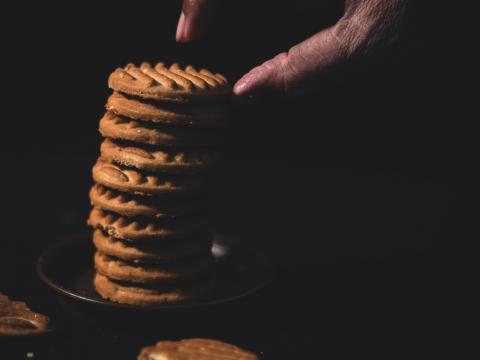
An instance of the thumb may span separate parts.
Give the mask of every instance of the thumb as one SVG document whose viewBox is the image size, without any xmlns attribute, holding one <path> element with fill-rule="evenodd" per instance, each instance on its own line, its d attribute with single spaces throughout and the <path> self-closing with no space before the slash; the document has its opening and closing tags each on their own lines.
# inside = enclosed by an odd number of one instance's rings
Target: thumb
<svg viewBox="0 0 480 360">
<path fill-rule="evenodd" d="M 278 95 L 295 95 L 311 86 L 316 79 L 322 74 L 330 71 L 334 67 L 342 63 L 346 58 L 346 52 L 342 50 L 343 45 L 335 34 L 333 27 L 324 30 L 316 34 L 304 41 L 294 46 L 287 52 L 282 53 L 267 61 L 261 65 L 254 68 L 242 77 L 234 86 L 234 94 L 240 96 L 249 94 L 253 95 L 261 93 L 274 93 Z"/>
<path fill-rule="evenodd" d="M 176 38 L 177 42 L 190 42 L 199 39 L 203 34 L 206 29 L 209 20 L 212 14 L 214 5 L 214 0 L 183 0 L 182 11 L 177 25 Z"/>
<path fill-rule="evenodd" d="M 287 95 L 294 95 L 304 91 L 315 85 L 319 76 L 329 72 L 346 61 L 359 56 L 364 57 L 381 53 L 394 43 L 398 36 L 407 0 L 347 0 L 344 16 L 334 25 L 316 34 L 299 44 L 291 48 L 288 52 L 279 54 L 274 58 L 253 69 L 239 80 L 234 87 L 234 94 L 239 95 L 252 94 L 264 92 L 272 92 Z"/>
</svg>

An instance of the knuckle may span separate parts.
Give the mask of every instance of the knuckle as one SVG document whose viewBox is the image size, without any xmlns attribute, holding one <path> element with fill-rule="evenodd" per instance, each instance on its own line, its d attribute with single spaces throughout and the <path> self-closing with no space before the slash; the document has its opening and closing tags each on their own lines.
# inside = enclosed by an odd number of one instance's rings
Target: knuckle
<svg viewBox="0 0 480 360">
<path fill-rule="evenodd" d="M 290 58 L 289 52 L 283 52 L 274 57 L 270 62 L 269 66 L 276 72 L 277 84 L 281 91 L 285 94 L 289 94 L 289 82 L 288 78 L 289 78 L 288 74 L 292 71 L 292 65 L 289 60 Z"/>
<path fill-rule="evenodd" d="M 349 59 L 355 56 L 358 52 L 361 47 L 363 35 L 361 34 L 362 30 L 348 19 L 342 19 L 331 29 L 331 35 L 335 40 L 337 44 L 339 52 L 344 58 Z"/>
<path fill-rule="evenodd" d="M 390 44 L 395 43 L 398 37 L 400 24 L 404 14 L 404 1 L 400 0 L 392 0 L 388 2 L 381 0 L 358 2 L 352 1 L 345 14 L 332 29 L 333 34 L 338 40 L 340 48 L 342 48 L 347 58 L 349 58 L 360 55 L 366 57 L 386 51 Z"/>
</svg>

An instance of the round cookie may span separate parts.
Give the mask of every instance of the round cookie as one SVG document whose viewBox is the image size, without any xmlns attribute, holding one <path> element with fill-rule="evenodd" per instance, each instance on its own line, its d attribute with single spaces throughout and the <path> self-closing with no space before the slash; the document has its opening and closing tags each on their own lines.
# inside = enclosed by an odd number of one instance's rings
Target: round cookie
<svg viewBox="0 0 480 360">
<path fill-rule="evenodd" d="M 117 191 L 98 184 L 94 184 L 91 189 L 89 194 L 90 200 L 92 205 L 106 210 L 115 212 L 123 216 L 129 217 L 144 216 L 158 219 L 175 218 L 179 216 L 193 214 L 201 212 L 204 207 L 199 199 L 174 199 L 134 195 Z"/>
<path fill-rule="evenodd" d="M 49 327 L 49 320 L 46 316 L 27 310 L 17 310 L 11 309 L 9 310 L 2 310 L 2 315 L 0 315 L 0 338 L 2 335 L 13 336 L 23 336 L 41 334 L 51 331 Z"/>
<path fill-rule="evenodd" d="M 212 168 L 220 162 L 220 157 L 218 153 L 214 151 L 190 151 L 184 150 L 151 148 L 134 144 L 127 144 L 109 139 L 105 139 L 101 145 L 101 157 L 109 162 L 144 170 L 154 172 L 186 173 L 199 172 L 204 172 Z"/>
<path fill-rule="evenodd" d="M 5 336 L 27 336 L 47 333 L 52 330 L 49 317 L 32 311 L 24 302 L 10 300 L 8 297 L 0 293 L 0 337 Z"/>
<path fill-rule="evenodd" d="M 102 136 L 109 138 L 127 140 L 146 144 L 162 146 L 188 146 L 203 147 L 207 146 L 218 145 L 221 138 L 213 131 L 197 130 L 175 127 L 162 126 L 138 121 L 114 114 L 113 112 L 107 111 L 101 119 L 99 123 L 99 130 Z"/>
<path fill-rule="evenodd" d="M 129 168 L 125 168 L 108 162 L 101 158 L 99 158 L 94 166 L 92 170 L 93 179 L 100 184 L 120 191 L 143 195 L 169 196 L 170 195 L 188 195 L 206 190 L 206 184 L 205 179 L 198 177 L 183 177 L 167 175 L 152 174 L 148 174 Z"/>
<path fill-rule="evenodd" d="M 105 234 L 100 229 L 95 229 L 93 236 L 93 240 L 94 244 L 98 250 L 106 254 L 126 261 L 144 263 L 168 263 L 174 261 L 204 254 L 211 254 L 212 242 L 212 237 L 208 232 L 195 234 L 189 238 L 168 243 L 157 244 L 149 243 L 133 243 L 124 241 Z"/>
<path fill-rule="evenodd" d="M 202 218 L 198 219 L 179 220 L 167 222 L 161 222 L 153 219 L 133 218 L 126 218 L 112 212 L 105 211 L 95 206 L 90 213 L 88 220 L 88 224 L 94 228 L 103 230 L 110 235 L 117 238 L 131 241 L 144 240 L 166 240 L 171 239 L 182 238 L 204 229 L 206 221 Z"/>
<path fill-rule="evenodd" d="M 172 64 L 169 68 L 160 62 L 152 66 L 148 63 L 143 63 L 138 67 L 133 64 L 128 64 L 123 68 L 117 68 L 109 77 L 108 84 L 111 89 L 122 92 L 126 94 L 137 96 L 144 98 L 182 103 L 195 102 L 207 102 L 225 100 L 231 93 L 231 89 L 226 78 L 220 74 L 216 74 L 204 69 L 198 71 L 191 65 L 182 68 L 177 64 Z"/>
<path fill-rule="evenodd" d="M 119 281 L 143 284 L 154 284 L 180 282 L 190 279 L 196 278 L 205 275 L 207 271 L 211 270 L 213 266 L 213 260 L 212 256 L 203 256 L 190 259 L 181 262 L 180 264 L 158 265 L 132 264 L 109 256 L 97 251 L 94 256 L 94 264 L 97 271 L 101 274 L 111 279 Z"/>
<path fill-rule="evenodd" d="M 143 121 L 150 121 L 156 123 L 161 123 L 171 125 L 186 126 L 184 125 L 207 126 L 218 125 L 224 123 L 227 117 L 227 110 L 226 106 L 214 106 L 192 105 L 164 103 L 132 97 L 115 91 L 107 100 L 106 109 L 116 114 Z"/>
<path fill-rule="evenodd" d="M 98 293 L 104 298 L 116 302 L 126 304 L 144 306 L 153 306 L 171 303 L 181 303 L 197 299 L 205 295 L 210 289 L 212 285 L 212 280 L 197 282 L 193 285 L 178 287 L 180 286 L 164 286 L 157 288 L 138 287 L 136 286 L 123 284 L 109 279 L 105 276 L 97 272 L 94 277 L 94 285 Z"/>
<path fill-rule="evenodd" d="M 185 339 L 178 341 L 162 341 L 158 342 L 153 346 L 149 346 L 142 349 L 137 360 L 150 360 L 154 359 L 171 360 L 189 360 L 204 359 L 227 360 L 258 360 L 258 357 L 253 353 L 230 344 L 216 340 L 199 338 L 194 338 L 190 339 Z"/>
</svg>

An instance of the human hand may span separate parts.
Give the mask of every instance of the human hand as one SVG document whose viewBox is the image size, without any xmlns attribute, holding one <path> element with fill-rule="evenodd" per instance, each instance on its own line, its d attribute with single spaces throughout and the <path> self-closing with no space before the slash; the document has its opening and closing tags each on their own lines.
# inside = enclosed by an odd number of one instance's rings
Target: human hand
<svg viewBox="0 0 480 360">
<path fill-rule="evenodd" d="M 311 37 L 249 71 L 235 85 L 233 90 L 235 95 L 271 93 L 287 96 L 297 95 L 315 87 L 321 77 L 339 66 L 355 59 L 377 55 L 384 52 L 397 37 L 407 0 L 345 0 L 345 13 L 336 24 L 317 33 Z M 183 0 L 182 12 L 178 23 L 176 36 L 177 42 L 189 42 L 197 40 L 203 33 L 208 23 L 208 19 L 212 15 L 214 0 Z"/>
</svg>

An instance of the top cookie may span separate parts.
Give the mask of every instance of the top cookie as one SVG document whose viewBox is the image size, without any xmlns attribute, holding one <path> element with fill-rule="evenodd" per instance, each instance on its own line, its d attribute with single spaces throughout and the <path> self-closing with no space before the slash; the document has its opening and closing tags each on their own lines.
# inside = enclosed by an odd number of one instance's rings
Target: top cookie
<svg viewBox="0 0 480 360">
<path fill-rule="evenodd" d="M 230 94 L 231 90 L 227 80 L 223 75 L 216 73 L 216 74 L 204 69 L 197 71 L 193 66 L 189 65 L 184 68 L 175 63 L 168 67 L 160 62 L 153 66 L 148 63 L 143 63 L 138 67 L 131 63 L 122 68 L 118 68 L 109 76 L 108 83 L 109 87 L 114 90 L 144 98 L 176 102 L 203 102 L 219 100 L 226 97 Z"/>
</svg>

